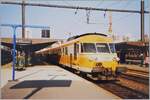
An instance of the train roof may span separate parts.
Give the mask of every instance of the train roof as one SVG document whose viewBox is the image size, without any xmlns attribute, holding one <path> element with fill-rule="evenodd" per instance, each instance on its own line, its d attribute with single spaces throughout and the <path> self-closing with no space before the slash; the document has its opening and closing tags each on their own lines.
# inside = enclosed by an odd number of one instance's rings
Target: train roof
<svg viewBox="0 0 150 100">
<path fill-rule="evenodd" d="M 106 34 L 98 33 L 85 33 L 85 34 L 74 36 L 67 39 L 67 41 L 68 41 L 79 38 L 83 36 L 91 35 L 95 35 L 106 36 L 104 37 L 108 36 Z"/>
<path fill-rule="evenodd" d="M 81 37 L 91 35 L 97 35 L 107 37 L 107 35 L 100 33 L 87 33 L 85 34 L 74 36 L 70 38 L 68 38 L 67 42 L 56 46 L 57 47 L 45 48 L 41 50 L 36 52 L 37 53 L 42 52 L 46 52 L 50 50 L 55 50 L 63 47 L 71 44 L 80 40 Z M 104 37 L 103 39 L 105 39 Z M 82 39 L 81 38 L 81 40 L 82 40 Z"/>
</svg>

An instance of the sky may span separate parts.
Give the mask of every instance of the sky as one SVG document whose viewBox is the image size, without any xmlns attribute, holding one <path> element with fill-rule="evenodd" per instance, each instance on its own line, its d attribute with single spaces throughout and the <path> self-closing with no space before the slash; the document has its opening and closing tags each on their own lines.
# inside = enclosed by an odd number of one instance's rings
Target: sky
<svg viewBox="0 0 150 100">
<path fill-rule="evenodd" d="M 50 38 L 55 39 L 65 39 L 69 37 L 70 37 L 69 33 L 71 33 L 71 36 L 77 35 L 91 32 L 95 32 L 107 34 L 108 33 L 109 23 L 109 12 L 99 11 L 90 11 L 90 15 L 89 20 L 90 24 L 87 24 L 86 18 L 87 19 L 85 10 L 65 9 L 56 8 L 40 7 L 36 7 L 26 6 L 26 12 L 25 21 L 26 25 L 38 25 L 49 26 L 51 31 Z M 140 10 L 140 0 L 61 0 L 30 0 L 26 0 L 26 2 L 38 3 L 47 4 L 55 4 L 59 5 L 76 6 L 90 7 L 101 8 L 125 9 L 132 10 Z M 112 28 L 113 34 L 121 36 L 129 36 L 131 41 L 132 40 L 136 40 L 140 39 L 140 14 L 126 13 L 115 12 L 111 12 L 112 14 Z M 20 24 L 22 23 L 21 18 L 21 6 L 15 5 L 8 5 L 0 4 L 0 23 L 5 24 Z M 0 35 L 2 37 L 12 37 L 13 30 L 9 27 L 1 27 L 0 30 L 1 34 Z M 41 29 L 38 29 L 28 28 L 29 33 L 29 37 L 32 38 L 40 38 L 41 34 Z M 149 14 L 145 14 L 145 34 L 149 34 L 150 32 L 149 26 L 150 20 Z M 149 4 L 149 0 L 145 0 L 145 10 L 150 10 Z M 21 37 L 21 28 L 17 28 L 17 37 Z M 12 1 L 17 2 L 21 2 L 21 0 L 9 0 Z M 7 0 L 0 0 L 1 1 L 9 1 Z M 77 12 L 76 14 L 74 13 Z"/>
</svg>

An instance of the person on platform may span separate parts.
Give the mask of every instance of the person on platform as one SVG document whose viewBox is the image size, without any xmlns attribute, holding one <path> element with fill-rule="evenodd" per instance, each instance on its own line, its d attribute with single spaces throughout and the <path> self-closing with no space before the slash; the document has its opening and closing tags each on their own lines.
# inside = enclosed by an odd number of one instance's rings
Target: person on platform
<svg viewBox="0 0 150 100">
<path fill-rule="evenodd" d="M 25 55 L 23 51 L 22 54 L 19 50 L 17 58 L 17 63 L 16 68 L 17 70 L 21 70 L 25 69 Z"/>
<path fill-rule="evenodd" d="M 143 67 L 144 61 L 144 57 L 143 53 L 140 54 L 141 62 L 140 66 Z"/>
<path fill-rule="evenodd" d="M 19 50 L 17 54 L 17 59 L 16 70 L 19 70 L 21 65 L 21 52 Z"/>
<path fill-rule="evenodd" d="M 25 67 L 25 53 L 23 51 L 21 55 L 22 68 L 24 71 Z"/>
</svg>

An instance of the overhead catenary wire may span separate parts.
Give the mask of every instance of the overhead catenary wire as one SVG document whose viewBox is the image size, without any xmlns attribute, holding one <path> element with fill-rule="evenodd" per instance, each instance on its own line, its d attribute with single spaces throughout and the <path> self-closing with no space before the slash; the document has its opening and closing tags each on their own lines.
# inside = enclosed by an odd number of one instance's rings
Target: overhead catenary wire
<svg viewBox="0 0 150 100">
<path fill-rule="evenodd" d="M 139 13 L 140 15 L 141 11 L 135 10 L 129 10 L 115 9 L 101 8 L 87 7 L 72 6 L 61 5 L 47 4 L 33 3 L 24 3 L 25 6 L 35 6 L 48 7 L 59 8 L 74 9 L 78 9 L 76 8 L 83 10 L 91 10 L 95 11 L 93 10 L 98 11 L 106 11 L 119 12 L 134 13 Z M 11 4 L 18 5 L 22 5 L 22 3 L 18 2 L 1 2 L 1 4 Z M 144 11 L 144 13 L 149 13 L 149 11 Z"/>
<path fill-rule="evenodd" d="M 59 8 L 72 9 L 77 9 L 77 8 L 81 10 L 86 10 L 101 11 L 107 11 L 125 13 L 137 13 L 141 15 L 141 41 L 144 41 L 144 15 L 145 13 L 148 14 L 150 13 L 149 11 L 145 11 L 144 8 L 144 0 L 141 0 L 141 10 L 132 10 L 118 9 L 114 9 L 108 8 L 110 9 L 106 8 L 101 8 L 87 7 L 71 6 L 61 5 L 47 4 L 33 3 L 23 3 L 25 4 L 18 2 L 2 2 L 4 1 L 0 2 L 2 4 L 12 4 L 17 5 L 32 6 L 47 7 Z"/>
</svg>

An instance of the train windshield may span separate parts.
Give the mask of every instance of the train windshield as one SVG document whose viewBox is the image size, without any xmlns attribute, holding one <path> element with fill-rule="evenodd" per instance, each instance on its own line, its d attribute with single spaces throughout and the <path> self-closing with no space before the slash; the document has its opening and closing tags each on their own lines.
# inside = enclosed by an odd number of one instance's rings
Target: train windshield
<svg viewBox="0 0 150 100">
<path fill-rule="evenodd" d="M 90 53 L 96 53 L 96 48 L 94 43 L 82 43 L 81 50 L 81 52 Z"/>
<path fill-rule="evenodd" d="M 116 52 L 115 45 L 114 43 L 111 43 L 109 44 L 111 52 L 114 53 Z"/>
<path fill-rule="evenodd" d="M 105 43 L 96 43 L 97 51 L 99 53 L 109 53 L 110 52 L 109 49 L 108 45 Z"/>
</svg>

